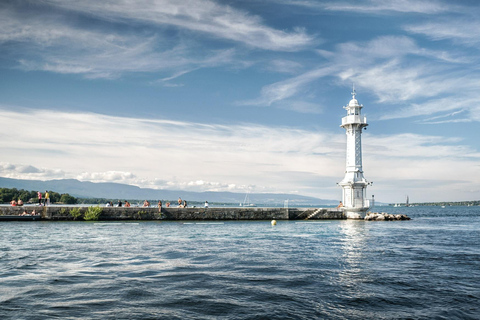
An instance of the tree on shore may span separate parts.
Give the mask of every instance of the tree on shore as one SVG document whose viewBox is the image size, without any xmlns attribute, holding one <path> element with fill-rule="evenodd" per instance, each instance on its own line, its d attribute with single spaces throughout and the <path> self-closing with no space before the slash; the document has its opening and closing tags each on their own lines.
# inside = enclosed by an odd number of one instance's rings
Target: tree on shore
<svg viewBox="0 0 480 320">
<path fill-rule="evenodd" d="M 68 194 L 62 194 L 60 198 L 60 202 L 64 204 L 76 204 L 78 199 L 72 196 L 67 193 Z"/>
<path fill-rule="evenodd" d="M 0 188 L 0 203 L 9 203 L 14 199 L 18 201 L 20 199 L 25 203 L 38 203 L 37 191 L 29 191 L 21 189 L 19 190 L 15 188 Z M 65 194 L 61 194 L 57 192 L 52 191 L 48 191 L 51 203 L 55 203 L 60 202 L 68 204 L 73 204 L 77 203 L 77 199 L 67 193 Z M 44 198 L 44 191 L 39 191 L 42 192 L 42 198 Z"/>
</svg>

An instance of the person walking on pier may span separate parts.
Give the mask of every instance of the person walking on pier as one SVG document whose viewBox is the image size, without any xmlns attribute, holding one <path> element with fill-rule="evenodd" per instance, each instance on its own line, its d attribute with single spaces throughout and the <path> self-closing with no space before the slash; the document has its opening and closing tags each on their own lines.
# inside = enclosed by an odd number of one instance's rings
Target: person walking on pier
<svg viewBox="0 0 480 320">
<path fill-rule="evenodd" d="M 49 207 L 50 203 L 50 196 L 47 190 L 46 189 L 45 194 L 44 205 L 48 205 Z"/>
<path fill-rule="evenodd" d="M 42 194 L 39 190 L 37 193 L 38 200 L 38 204 L 41 205 L 42 205 Z"/>
</svg>

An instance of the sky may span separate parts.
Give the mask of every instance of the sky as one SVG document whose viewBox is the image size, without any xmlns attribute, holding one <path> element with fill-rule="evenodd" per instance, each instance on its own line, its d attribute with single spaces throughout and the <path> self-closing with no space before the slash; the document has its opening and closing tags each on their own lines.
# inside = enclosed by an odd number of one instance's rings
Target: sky
<svg viewBox="0 0 480 320">
<path fill-rule="evenodd" d="M 364 177 L 374 185 L 368 187 L 367 196 L 386 203 L 404 202 L 407 194 L 412 202 L 479 200 L 480 196 L 480 3 L 473 1 L 368 0 L 364 1 L 261 0 L 82 0 L 0 1 L 0 176 L 19 179 L 78 179 L 82 181 L 124 183 L 142 187 L 171 190 L 292 193 L 326 199 L 341 199 L 341 189 L 337 184 L 344 177 L 346 140 L 345 131 L 340 125 L 354 85 L 369 126 L 362 135 Z"/>
</svg>

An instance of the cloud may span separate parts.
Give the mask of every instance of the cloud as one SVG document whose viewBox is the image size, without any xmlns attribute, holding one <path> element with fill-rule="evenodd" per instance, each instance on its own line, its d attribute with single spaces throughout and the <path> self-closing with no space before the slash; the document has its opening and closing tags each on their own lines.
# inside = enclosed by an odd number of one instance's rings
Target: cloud
<svg viewBox="0 0 480 320">
<path fill-rule="evenodd" d="M 308 93 L 312 90 L 312 84 L 324 82 L 341 84 L 354 83 L 360 91 L 375 96 L 380 105 L 389 107 L 388 112 L 379 111 L 375 114 L 370 114 L 371 119 L 387 120 L 411 117 L 440 116 L 461 110 L 465 111 L 462 117 L 458 116 L 441 122 L 461 122 L 480 121 L 476 98 L 480 79 L 480 75 L 475 68 L 470 67 L 472 62 L 477 60 L 476 56 L 468 55 L 456 48 L 446 50 L 420 46 L 415 39 L 401 35 L 377 37 L 367 41 L 355 41 L 340 43 L 331 51 L 320 49 L 315 51 L 325 59 L 322 63 L 306 72 L 263 86 L 258 97 L 236 102 L 241 106 L 265 106 L 291 110 L 304 113 L 323 113 L 323 107 L 310 101 Z M 270 62 L 269 67 L 273 69 L 277 67 L 277 72 L 289 71 L 294 72 L 294 65 L 290 71 L 288 61 L 279 60 Z M 428 124 L 438 123 L 431 121 L 424 121 L 416 119 L 417 123 Z M 468 23 L 462 27 L 468 30 Z M 476 39 L 474 36 L 468 38 Z"/>
<path fill-rule="evenodd" d="M 8 122 L 0 129 L 0 135 L 14 137 L 17 142 L 12 149 L 10 138 L 0 141 L 0 147 L 9 156 L 3 157 L 10 163 L 25 162 L 26 149 L 37 167 L 62 168 L 65 177 L 93 181 L 121 182 L 145 187 L 200 190 L 245 191 L 246 186 L 255 186 L 255 190 L 284 191 L 278 172 L 312 170 L 311 174 L 333 179 L 333 171 L 319 172 L 317 167 L 338 167 L 338 171 L 342 172 L 340 161 L 342 155 L 338 145 L 344 135 L 332 135 L 320 132 L 311 132 L 289 128 L 244 124 L 228 125 L 206 124 L 176 121 L 116 117 L 86 113 L 70 113 L 48 110 L 21 110 L 13 108 L 18 111 L 2 110 L 0 120 Z M 310 193 L 300 185 L 296 189 Z M 30 123 L 42 123 L 42 126 L 31 126 Z M 326 155 L 321 159 L 317 159 L 317 154 Z M 20 177 L 22 173 L 17 170 L 15 176 Z M 52 151 L 61 150 L 61 154 Z M 4 171 L 4 176 L 11 174 Z"/>
<path fill-rule="evenodd" d="M 32 18 L 26 22 L 16 21 L 17 27 L 27 28 L 27 32 L 21 32 L 17 38 L 10 36 L 3 41 L 17 42 L 25 47 L 22 54 L 17 57 L 20 67 L 26 70 L 40 70 L 66 74 L 82 74 L 90 78 L 115 78 L 124 73 L 133 72 L 175 72 L 179 69 L 188 69 L 193 70 L 227 64 L 231 62 L 235 52 L 231 49 L 207 52 L 198 50 L 193 56 L 190 48 L 182 43 L 167 49 L 159 48 L 158 43 L 163 41 L 159 36 L 139 37 L 134 34 L 111 34 L 96 30 L 73 29 L 68 26 L 52 21 L 42 23 L 40 18 Z M 48 40 L 46 43 L 44 34 L 50 34 L 59 29 L 63 31 L 47 36 Z M 35 34 L 30 33 L 29 30 L 35 30 Z M 4 34 L 9 31 L 4 29 Z"/>
<path fill-rule="evenodd" d="M 70 113 L 48 110 L 22 110 L 15 111 L 2 109 L 0 134 L 5 138 L 0 143 L 3 152 L 0 175 L 6 177 L 28 179 L 74 178 L 98 182 L 117 182 L 152 188 L 200 191 L 273 192 L 292 192 L 329 199 L 339 198 L 340 190 L 335 184 L 344 176 L 345 138 L 343 133 L 334 134 L 290 128 L 245 124 L 224 125 L 162 120 L 117 117 L 86 113 Z M 463 190 L 473 190 L 480 177 L 478 166 L 480 152 L 462 143 L 461 138 L 408 133 L 376 136 L 366 133 L 363 137 L 364 166 L 365 176 L 378 187 L 370 190 L 381 201 L 394 201 L 402 189 L 411 190 L 430 180 L 431 188 L 425 191 L 424 201 L 461 198 Z M 448 181 L 458 191 L 452 191 L 448 186 Z M 436 184 L 435 180 L 443 180 L 443 184 Z M 12 137 L 17 141 L 12 148 Z M 43 123 L 32 127 L 30 123 Z M 53 150 L 62 150 L 56 155 Z"/>
<path fill-rule="evenodd" d="M 336 50 L 331 52 L 323 51 L 317 51 L 321 55 L 330 60 L 331 67 L 338 70 L 337 75 L 342 82 L 355 83 L 356 87 L 364 92 L 369 92 L 376 96 L 379 103 L 393 108 L 389 108 L 387 113 L 373 117 L 381 120 L 427 115 L 461 109 L 469 110 L 471 119 L 477 118 L 474 114 L 475 104 L 470 103 L 475 99 L 480 79 L 478 72 L 469 68 L 469 56 L 459 57 L 459 53 L 421 48 L 413 39 L 403 36 L 386 36 L 376 38 L 366 42 L 350 42 L 337 45 Z M 458 92 L 464 93 L 459 97 Z"/>
<path fill-rule="evenodd" d="M 380 120 L 398 119 L 403 118 L 419 116 L 425 116 L 434 114 L 447 112 L 447 114 L 443 114 L 439 116 L 424 119 L 425 122 L 435 119 L 448 116 L 457 115 L 461 112 L 470 111 L 464 115 L 467 118 L 474 121 L 480 121 L 480 117 L 473 116 L 475 110 L 471 107 L 476 105 L 477 98 L 469 98 L 447 97 L 448 98 L 435 99 L 431 99 L 423 103 L 413 103 L 405 107 L 402 107 L 385 114 L 380 117 Z M 455 112 L 451 112 L 452 110 L 456 110 Z"/>
<path fill-rule="evenodd" d="M 0 6 L 0 42 L 5 52 L 25 70 L 39 70 L 65 74 L 78 74 L 90 78 L 117 78 L 126 73 L 139 72 L 153 73 L 158 72 L 170 74 L 162 77 L 160 83 L 166 86 L 179 86 L 168 81 L 195 70 L 231 64 L 240 66 L 249 64 L 234 59 L 237 50 L 230 47 L 240 44 L 253 49 L 280 51 L 297 51 L 312 46 L 316 40 L 302 29 L 294 28 L 289 31 L 276 29 L 266 26 L 260 18 L 242 10 L 208 0 L 188 1 L 159 0 L 149 1 L 86 1 L 78 2 L 47 0 L 36 2 L 36 12 L 28 11 L 24 2 L 11 3 Z M 199 46 L 199 37 L 220 42 L 215 49 Z M 86 20 L 95 20 L 95 23 L 87 23 Z"/>
<path fill-rule="evenodd" d="M 356 64 L 368 63 L 368 64 L 377 62 L 378 60 L 383 61 L 390 59 L 399 59 L 407 56 L 412 57 L 418 56 L 441 61 L 457 63 L 466 62 L 460 53 L 455 56 L 451 56 L 451 51 L 444 51 L 428 49 L 419 47 L 415 40 L 406 36 L 380 36 L 368 41 L 360 42 L 349 42 L 338 44 L 336 48 L 336 52 L 332 53 L 329 57 L 333 59 L 338 63 L 352 66 Z M 325 51 L 319 51 L 322 56 Z"/>
<path fill-rule="evenodd" d="M 337 45 L 334 51 L 317 50 L 317 53 L 327 59 L 321 66 L 287 79 L 264 86 L 261 90 L 259 98 L 238 102 L 239 105 L 264 106 L 273 106 L 281 108 L 290 103 L 292 107 L 290 109 L 302 112 L 318 112 L 319 109 L 311 108 L 304 109 L 293 107 L 292 101 L 305 104 L 311 104 L 303 98 L 313 82 L 328 77 L 335 77 L 344 82 L 355 83 L 359 89 L 375 94 L 381 103 L 387 102 L 400 103 L 418 98 L 429 98 L 456 92 L 459 87 L 469 87 L 473 89 L 479 80 L 460 73 L 450 66 L 465 63 L 465 59 L 447 52 L 422 48 L 411 38 L 404 36 L 381 36 L 365 42 L 348 42 Z"/>
<path fill-rule="evenodd" d="M 161 26 L 170 25 L 175 27 L 209 35 L 215 38 L 219 38 L 243 43 L 251 47 L 268 50 L 291 51 L 296 51 L 310 45 L 314 38 L 306 34 L 304 30 L 297 28 L 289 32 L 283 30 L 279 30 L 266 26 L 258 16 L 254 16 L 245 11 L 209 0 L 155 0 L 151 1 L 143 0 L 127 0 L 121 2 L 110 0 L 100 2 L 92 0 L 77 2 L 68 2 L 56 0 L 50 0 L 45 2 L 66 9 L 81 12 L 108 20 L 113 19 L 117 21 L 129 20 Z"/>
<path fill-rule="evenodd" d="M 472 19 L 466 15 L 461 18 L 457 18 L 451 19 L 441 18 L 435 21 L 423 23 L 407 25 L 404 28 L 407 32 L 424 35 L 435 41 L 445 40 L 449 40 L 455 43 L 478 48 L 480 45 L 480 22 L 476 19 Z"/>
<path fill-rule="evenodd" d="M 270 106 L 274 103 L 288 99 L 304 91 L 307 85 L 318 79 L 332 74 L 335 69 L 328 67 L 322 67 L 324 68 L 319 68 L 309 71 L 297 76 L 265 86 L 262 88 L 260 97 L 255 99 L 238 102 L 239 105 L 266 106 Z"/>
<path fill-rule="evenodd" d="M 413 0 L 369 0 L 358 2 L 360 1 L 336 1 L 292 0 L 271 0 L 276 3 L 305 7 L 310 9 L 334 11 L 344 11 L 348 12 L 377 14 L 380 13 L 386 14 L 391 13 L 408 13 L 431 14 L 435 14 L 447 12 L 456 8 L 441 1 L 421 1 L 421 2 Z"/>
<path fill-rule="evenodd" d="M 472 158 L 476 158 L 480 157 L 480 153 L 470 147 L 460 144 L 462 139 L 455 137 L 432 136 L 408 133 L 403 133 L 394 135 L 367 136 L 365 146 L 366 151 L 370 156 L 374 155 L 379 158 L 392 157 L 409 159 L 414 158 L 418 160 L 429 160 L 439 158 L 445 159 L 449 158 L 451 159 Z M 376 146 L 373 148 L 370 146 Z"/>
<path fill-rule="evenodd" d="M 116 78 L 124 73 L 139 72 L 160 72 L 177 73 L 186 70 L 192 71 L 202 68 L 214 67 L 231 63 L 235 54 L 234 49 L 226 49 L 210 50 L 195 48 L 195 41 L 188 42 L 176 41 L 156 33 L 139 34 L 133 30 L 120 32 L 114 28 L 106 28 L 74 25 L 66 21 L 66 17 L 57 14 L 37 14 L 26 17 L 9 7 L 0 8 L 0 44 L 3 44 L 5 52 L 18 62 L 19 67 L 28 70 L 40 70 L 66 74 L 80 74 L 90 78 Z"/>
<path fill-rule="evenodd" d="M 59 169 L 55 169 L 39 168 L 32 165 L 19 164 L 15 164 L 4 162 L 0 162 L 0 174 L 4 177 L 16 179 L 33 179 L 33 180 L 66 178 L 66 174 L 63 170 Z"/>
<path fill-rule="evenodd" d="M 181 84 L 174 84 L 169 81 L 174 80 L 184 75 L 192 72 L 202 68 L 217 67 L 215 66 L 225 65 L 233 63 L 234 58 L 235 54 L 235 50 L 231 49 L 227 50 L 213 51 L 213 54 L 203 60 L 197 61 L 192 61 L 190 64 L 193 66 L 188 69 L 184 69 L 176 72 L 172 75 L 158 80 L 151 83 L 160 84 L 167 87 L 173 87 L 184 86 Z"/>
<path fill-rule="evenodd" d="M 130 172 L 110 171 L 105 172 L 83 172 L 75 177 L 81 181 L 104 182 L 117 182 L 130 183 L 135 182 L 136 176 Z"/>
<path fill-rule="evenodd" d="M 472 147 L 462 143 L 462 139 L 457 137 L 433 136 L 408 133 L 374 136 L 367 134 L 363 137 L 363 168 L 367 179 L 374 182 L 374 187 L 370 188 L 370 192 L 374 193 L 375 197 L 379 196 L 379 201 L 390 202 L 403 202 L 408 193 L 417 195 L 417 199 L 411 199 L 411 201 L 446 201 L 458 199 L 465 199 L 474 200 L 478 196 L 468 190 L 478 189 L 478 180 L 480 176 L 480 172 L 476 166 L 480 157 L 480 153 Z"/>
<path fill-rule="evenodd" d="M 421 2 L 413 0 L 371 0 L 369 1 L 364 1 L 360 3 L 356 1 L 341 1 L 329 2 L 324 5 L 325 9 L 335 11 L 350 11 L 360 13 L 396 12 L 409 13 L 434 14 L 445 12 L 448 10 L 445 3 L 438 1 L 423 1 Z"/>
<path fill-rule="evenodd" d="M 402 63 L 395 60 L 381 64 L 377 64 L 368 68 L 354 70 L 350 69 L 340 74 L 342 80 L 349 80 L 354 83 L 359 84 L 358 87 L 364 88 L 372 92 L 377 96 L 380 103 L 388 102 L 407 101 L 417 98 L 432 97 L 436 97 L 441 94 L 450 93 L 457 87 L 455 83 L 459 81 L 458 78 L 453 78 L 442 72 L 426 65 L 417 65 L 414 67 L 404 67 Z"/>
</svg>

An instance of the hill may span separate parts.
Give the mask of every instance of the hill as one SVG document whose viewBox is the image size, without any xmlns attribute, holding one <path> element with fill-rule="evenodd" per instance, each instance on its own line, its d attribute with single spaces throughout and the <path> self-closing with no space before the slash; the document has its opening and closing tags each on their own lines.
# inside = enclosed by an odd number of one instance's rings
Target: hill
<svg viewBox="0 0 480 320">
<path fill-rule="evenodd" d="M 158 190 L 117 183 L 97 183 L 81 181 L 73 179 L 49 180 L 44 181 L 36 180 L 27 180 L 13 179 L 0 177 L 0 187 L 42 191 L 48 190 L 52 190 L 59 193 L 68 193 L 73 196 L 77 197 L 86 198 L 130 199 L 136 199 L 141 200 L 148 199 L 153 200 L 157 199 L 170 200 L 174 200 L 179 197 L 191 201 L 204 201 L 226 203 L 240 203 L 244 201 L 245 193 L 219 192 L 196 192 L 177 190 Z M 292 194 L 260 193 L 251 193 L 249 196 L 249 202 L 257 204 L 270 205 L 283 205 L 284 201 L 288 199 L 290 206 L 308 205 L 333 205 L 339 202 L 336 200 L 328 200 Z"/>
</svg>

